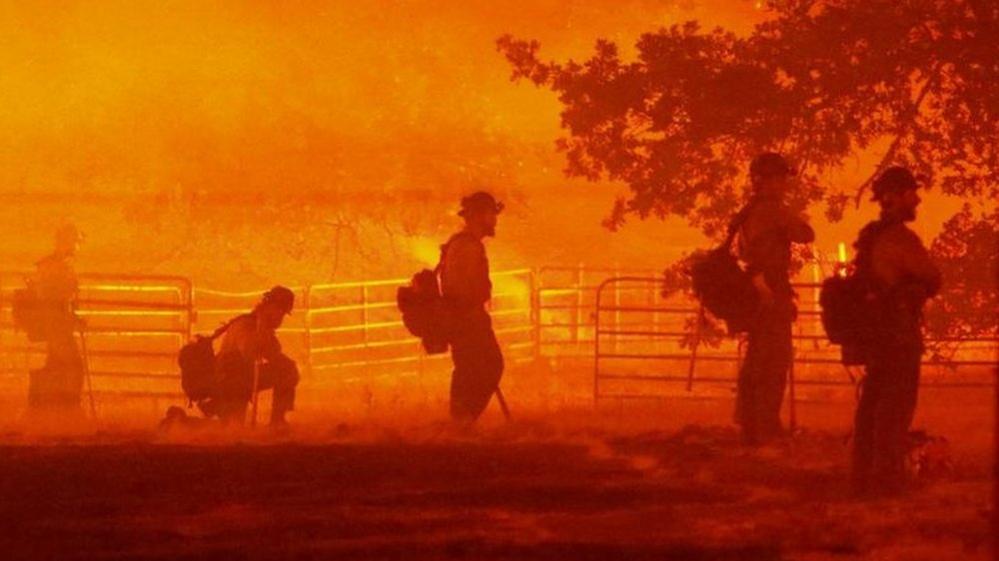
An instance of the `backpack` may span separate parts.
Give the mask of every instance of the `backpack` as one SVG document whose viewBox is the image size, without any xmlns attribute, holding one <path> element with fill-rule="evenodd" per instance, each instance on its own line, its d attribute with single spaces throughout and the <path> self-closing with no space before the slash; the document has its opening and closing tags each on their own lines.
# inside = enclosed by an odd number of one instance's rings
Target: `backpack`
<svg viewBox="0 0 999 561">
<path fill-rule="evenodd" d="M 830 342 L 837 345 L 841 345 L 862 342 L 870 329 L 871 295 L 868 283 L 856 273 L 844 275 L 835 275 L 823 281 L 820 291 L 821 322 Z"/>
<path fill-rule="evenodd" d="M 49 324 L 55 311 L 38 297 L 37 289 L 30 283 L 26 287 L 15 290 L 12 299 L 12 318 L 14 326 L 18 330 L 24 331 L 30 342 L 43 342 L 49 339 Z"/>
<path fill-rule="evenodd" d="M 858 252 L 852 267 L 846 274 L 838 274 L 824 280 L 821 287 L 819 300 L 821 322 L 830 343 L 842 346 L 842 363 L 848 365 L 865 364 L 865 349 L 876 343 L 880 321 L 879 315 L 883 308 L 881 293 L 869 274 L 870 251 L 881 227 L 876 221 L 864 229 L 857 244 Z"/>
<path fill-rule="evenodd" d="M 441 246 L 440 260 L 434 269 L 424 269 L 413 275 L 409 284 L 398 288 L 397 293 L 397 306 L 401 313 L 403 323 L 411 334 L 421 339 L 422 345 L 428 354 L 442 354 L 448 351 L 450 327 L 450 314 L 443 297 L 440 284 L 440 274 L 447 249 L 458 236 L 454 236 L 445 244 Z"/>
<path fill-rule="evenodd" d="M 730 335 L 747 331 L 752 317 L 757 308 L 758 296 L 749 275 L 740 265 L 737 258 L 732 252 L 732 244 L 737 233 L 748 216 L 749 205 L 735 216 L 729 226 L 727 238 L 721 245 L 709 251 L 696 254 L 692 257 L 688 269 L 694 295 L 713 316 L 726 322 Z"/>
<path fill-rule="evenodd" d="M 821 287 L 819 300 L 821 322 L 828 339 L 831 343 L 842 347 L 842 363 L 848 365 L 865 363 L 863 350 L 873 342 L 875 331 L 872 315 L 876 309 L 874 298 L 870 285 L 862 276 L 854 272 L 845 276 L 836 275 L 824 280 Z"/>
<path fill-rule="evenodd" d="M 215 397 L 217 392 L 217 386 L 215 356 L 213 342 L 228 330 L 233 323 L 249 315 L 245 314 L 232 319 L 220 327 L 210 335 L 196 335 L 194 339 L 182 347 L 178 354 L 178 365 L 181 370 L 181 383 L 183 391 L 191 403 L 197 402 Z"/>
</svg>

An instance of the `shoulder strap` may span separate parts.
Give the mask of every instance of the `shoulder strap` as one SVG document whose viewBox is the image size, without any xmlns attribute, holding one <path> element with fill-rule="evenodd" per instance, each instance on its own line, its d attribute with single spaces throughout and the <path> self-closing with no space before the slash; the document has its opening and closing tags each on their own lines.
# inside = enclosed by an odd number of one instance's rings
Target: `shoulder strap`
<svg viewBox="0 0 999 561">
<path fill-rule="evenodd" d="M 856 253 L 853 261 L 855 270 L 867 273 L 872 265 L 871 261 L 875 244 L 882 234 L 891 224 L 881 219 L 879 219 L 869 223 L 862 229 L 854 246 Z"/>
<path fill-rule="evenodd" d="M 235 317 L 226 322 L 214 331 L 208 338 L 213 341 L 225 333 L 233 324 L 242 319 L 254 315 L 251 313 L 245 313 L 247 314 L 242 314 Z"/>
<path fill-rule="evenodd" d="M 461 231 L 451 236 L 448 241 L 440 246 L 440 257 L 438 263 L 434 269 L 434 274 L 439 274 L 442 270 L 446 254 L 449 247 L 458 239 L 469 235 L 466 231 Z"/>
<path fill-rule="evenodd" d="M 731 247 L 737 234 L 748 218 L 749 214 L 749 211 L 756 201 L 751 200 L 737 212 L 729 223 L 727 231 L 727 235 L 720 247 L 731 251 Z"/>
</svg>

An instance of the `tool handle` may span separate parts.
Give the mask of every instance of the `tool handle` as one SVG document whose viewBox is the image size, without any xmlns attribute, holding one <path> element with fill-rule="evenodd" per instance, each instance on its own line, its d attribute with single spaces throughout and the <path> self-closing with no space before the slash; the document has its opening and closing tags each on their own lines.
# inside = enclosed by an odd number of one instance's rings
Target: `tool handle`
<svg viewBox="0 0 999 561">
<path fill-rule="evenodd" d="M 501 390 L 497 385 L 495 392 L 496 397 L 504 416 L 507 421 L 511 421 L 511 415 L 505 399 Z"/>
<path fill-rule="evenodd" d="M 256 427 L 257 423 L 259 396 L 258 398 L 259 392 L 260 366 L 261 361 L 258 359 L 254 360 L 253 373 L 253 380 L 251 398 L 251 427 Z"/>
<path fill-rule="evenodd" d="M 97 416 L 96 407 L 91 377 L 89 363 L 89 358 L 86 343 L 86 339 L 84 329 L 84 324 L 80 323 L 78 326 L 78 333 L 80 338 L 82 363 L 84 378 L 87 390 L 91 416 L 91 419 L 96 420 Z"/>
</svg>

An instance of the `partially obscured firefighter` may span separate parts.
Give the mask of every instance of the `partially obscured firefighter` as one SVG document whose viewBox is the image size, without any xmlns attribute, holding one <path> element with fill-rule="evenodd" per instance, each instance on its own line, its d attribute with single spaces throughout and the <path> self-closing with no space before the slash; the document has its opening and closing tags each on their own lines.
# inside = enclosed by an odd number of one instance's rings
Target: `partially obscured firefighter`
<svg viewBox="0 0 999 561">
<path fill-rule="evenodd" d="M 247 405 L 254 397 L 253 393 L 255 376 L 257 392 L 273 388 L 273 394 L 270 424 L 279 427 L 286 425 L 286 413 L 293 410 L 299 375 L 296 363 L 284 354 L 276 333 L 286 315 L 290 314 L 294 305 L 294 293 L 284 286 L 275 286 L 263 295 L 261 300 L 250 313 L 235 319 L 228 327 L 222 339 L 217 357 L 216 372 L 219 385 L 218 396 L 212 403 L 210 413 L 217 413 L 225 423 L 244 423 Z"/>
<path fill-rule="evenodd" d="M 37 269 L 30 283 L 36 300 L 36 311 L 47 346 L 47 353 L 44 368 L 31 372 L 29 386 L 29 407 L 34 410 L 63 410 L 69 412 L 79 412 L 81 394 L 84 381 L 84 365 L 76 340 L 76 333 L 80 324 L 76 311 L 79 287 L 74 265 L 75 257 L 82 237 L 75 225 L 67 224 L 56 231 L 54 252 L 36 263 Z"/>
<path fill-rule="evenodd" d="M 739 242 L 739 257 L 745 264 L 759 298 L 759 304 L 748 324 L 748 343 L 744 362 L 739 374 L 737 389 L 736 421 L 740 424 L 745 441 L 753 445 L 782 434 L 780 412 L 786 381 L 792 358 L 792 324 L 797 316 L 790 276 L 792 243 L 811 243 L 816 235 L 804 216 L 795 212 L 787 205 L 786 198 L 794 171 L 780 154 L 764 153 L 754 159 L 749 168 L 753 194 L 740 219 Z"/>
<path fill-rule="evenodd" d="M 504 369 L 504 361 L 485 305 L 491 298 L 492 286 L 489 275 L 489 265 L 482 239 L 494 236 L 498 214 L 505 208 L 490 193 L 477 192 L 462 199 L 459 215 L 465 220 L 465 227 L 450 239 L 444 248 L 441 269 L 442 296 L 450 317 L 450 340 L 454 368 L 450 392 L 450 412 L 453 419 L 460 422 L 473 423 L 483 412 L 497 388 Z"/>
<path fill-rule="evenodd" d="M 924 349 L 921 330 L 922 311 L 926 300 L 938 292 L 941 285 L 941 275 L 918 236 L 905 224 L 915 220 L 920 199 L 917 193 L 918 184 L 911 171 L 902 167 L 891 167 L 883 172 L 873 183 L 873 200 L 881 205 L 880 218 L 864 227 L 855 244 L 857 273 L 870 281 L 869 318 L 874 328 L 872 337 L 861 351 L 866 368 L 866 375 L 862 383 L 860 401 L 856 412 L 853 474 L 856 491 L 860 493 L 899 492 L 905 485 L 904 459 L 906 452 L 906 439 L 916 406 L 922 353 Z"/>
</svg>

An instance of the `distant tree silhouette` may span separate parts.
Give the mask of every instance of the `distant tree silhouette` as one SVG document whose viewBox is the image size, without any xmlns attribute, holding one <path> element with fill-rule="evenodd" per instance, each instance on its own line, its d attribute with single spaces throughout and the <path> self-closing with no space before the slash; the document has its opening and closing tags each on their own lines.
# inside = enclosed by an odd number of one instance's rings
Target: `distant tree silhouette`
<svg viewBox="0 0 999 561">
<path fill-rule="evenodd" d="M 927 330 L 935 336 L 946 340 L 931 349 L 942 358 L 948 358 L 958 346 L 951 340 L 958 339 L 998 335 L 996 311 L 999 307 L 999 297 L 996 284 L 999 254 L 999 211 L 994 204 L 990 215 L 976 216 L 969 205 L 966 206 L 946 223 L 943 232 L 932 242 L 931 252 L 947 276 L 940 298 L 935 299 L 927 314 Z"/>
<path fill-rule="evenodd" d="M 999 194 L 999 50 L 999 4 L 991 0 L 791 0 L 768 2 L 773 17 L 743 38 L 722 29 L 705 31 L 694 21 L 641 35 L 635 61 L 622 60 L 614 43 L 597 40 L 595 54 L 587 61 L 547 62 L 539 58 L 540 43 L 503 36 L 496 44 L 513 68 L 512 80 L 527 80 L 558 93 L 566 135 L 556 142 L 567 158 L 567 175 L 625 182 L 631 194 L 616 201 L 605 224 L 616 229 L 629 216 L 680 216 L 715 237 L 744 197 L 745 166 L 754 154 L 769 148 L 790 155 L 800 170 L 799 204 L 823 201 L 829 219 L 838 220 L 851 200 L 859 203 L 876 174 L 887 165 L 900 163 L 927 177 L 943 192 L 977 203 L 950 221 L 934 249 L 952 275 L 974 266 L 987 271 L 952 285 L 990 299 L 996 310 L 995 292 L 986 268 L 995 266 L 995 235 L 999 222 L 994 203 Z M 859 153 L 884 147 L 884 156 L 865 182 L 845 188 L 829 184 L 829 175 Z M 943 306 L 953 312 L 972 313 L 951 290 Z"/>
</svg>

